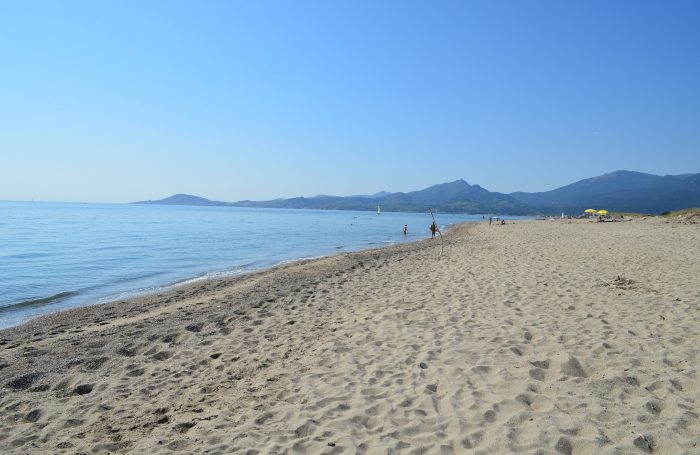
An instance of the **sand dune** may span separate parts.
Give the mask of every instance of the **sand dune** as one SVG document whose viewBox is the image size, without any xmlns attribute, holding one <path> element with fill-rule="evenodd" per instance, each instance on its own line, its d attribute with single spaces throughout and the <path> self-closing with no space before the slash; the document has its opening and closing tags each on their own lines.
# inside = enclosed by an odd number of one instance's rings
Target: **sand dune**
<svg viewBox="0 0 700 455">
<path fill-rule="evenodd" d="M 539 453 L 546 454 L 641 453 L 700 454 L 700 231 L 697 226 L 649 220 L 601 224 L 569 221 L 460 226 L 446 235 L 445 256 L 438 258 L 437 240 L 286 265 L 243 277 L 197 283 L 147 298 L 86 308 L 42 318 L 0 333 L 0 449 L 4 453 L 239 453 L 243 454 L 428 453 Z"/>
</svg>

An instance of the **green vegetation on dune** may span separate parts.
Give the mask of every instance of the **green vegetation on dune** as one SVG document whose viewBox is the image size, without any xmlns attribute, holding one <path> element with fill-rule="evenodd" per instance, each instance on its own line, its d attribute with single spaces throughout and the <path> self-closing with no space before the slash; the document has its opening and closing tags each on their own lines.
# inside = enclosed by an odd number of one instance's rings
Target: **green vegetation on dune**
<svg viewBox="0 0 700 455">
<path fill-rule="evenodd" d="M 671 211 L 663 212 L 661 215 L 664 217 L 671 218 L 679 216 L 694 214 L 696 215 L 700 214 L 700 208 L 690 208 L 688 209 L 681 210 L 675 211 Z"/>
</svg>

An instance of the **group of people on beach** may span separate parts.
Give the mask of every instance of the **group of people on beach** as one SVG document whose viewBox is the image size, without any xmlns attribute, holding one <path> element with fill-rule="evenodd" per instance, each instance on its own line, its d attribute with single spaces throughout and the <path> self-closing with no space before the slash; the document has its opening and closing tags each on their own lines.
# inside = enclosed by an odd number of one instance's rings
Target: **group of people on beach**
<svg viewBox="0 0 700 455">
<path fill-rule="evenodd" d="M 493 224 L 498 225 L 505 225 L 506 223 L 504 219 L 497 217 L 490 216 L 488 220 L 489 222 L 489 227 Z M 431 238 L 435 238 L 436 234 L 440 231 L 437 225 L 434 220 L 429 227 L 431 234 Z M 403 231 L 403 235 L 407 237 L 408 231 L 408 225 L 404 223 Z M 481 219 L 485 219 L 484 215 Z"/>
<path fill-rule="evenodd" d="M 493 224 L 498 225 L 505 225 L 506 223 L 504 219 L 497 217 L 490 216 L 488 222 L 489 220 L 489 227 Z M 436 234 L 440 231 L 437 225 L 434 220 L 429 227 L 431 234 L 431 238 L 435 238 Z M 408 225 L 404 223 L 403 231 L 403 235 L 407 237 L 408 231 Z M 485 219 L 484 215 L 481 219 Z"/>
<path fill-rule="evenodd" d="M 436 223 L 433 221 L 429 228 L 431 232 L 431 238 L 435 238 L 436 233 L 440 231 Z M 407 237 L 408 231 L 408 227 L 406 223 L 403 228 L 403 235 Z"/>
<path fill-rule="evenodd" d="M 495 224 L 498 225 L 505 225 L 506 223 L 504 219 L 500 219 L 499 221 L 499 217 L 496 217 L 495 220 Z M 489 218 L 489 226 L 493 225 L 494 219 L 491 215 Z"/>
</svg>

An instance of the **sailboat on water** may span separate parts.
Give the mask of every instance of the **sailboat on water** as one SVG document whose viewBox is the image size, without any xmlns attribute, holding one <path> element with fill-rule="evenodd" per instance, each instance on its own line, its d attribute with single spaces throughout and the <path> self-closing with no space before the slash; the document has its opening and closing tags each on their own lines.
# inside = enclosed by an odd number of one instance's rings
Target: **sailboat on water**
<svg viewBox="0 0 700 455">
<path fill-rule="evenodd" d="M 379 205 L 377 207 L 377 215 L 381 215 L 381 209 Z"/>
</svg>

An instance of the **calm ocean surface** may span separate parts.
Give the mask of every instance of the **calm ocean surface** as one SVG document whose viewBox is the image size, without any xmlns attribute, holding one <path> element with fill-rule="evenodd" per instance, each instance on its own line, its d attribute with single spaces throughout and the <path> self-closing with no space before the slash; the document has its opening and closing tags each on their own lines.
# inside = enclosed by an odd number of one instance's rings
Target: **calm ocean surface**
<svg viewBox="0 0 700 455">
<path fill-rule="evenodd" d="M 126 298 L 158 290 L 187 280 L 243 273 L 267 267 L 286 261 L 375 247 L 427 237 L 430 214 L 331 211 L 113 204 L 0 202 L 0 328 L 15 325 L 34 316 L 68 308 Z M 438 221 L 444 227 L 461 221 L 480 220 L 481 216 L 439 214 Z M 404 224 L 409 225 L 409 235 L 405 238 L 401 232 Z"/>
</svg>

